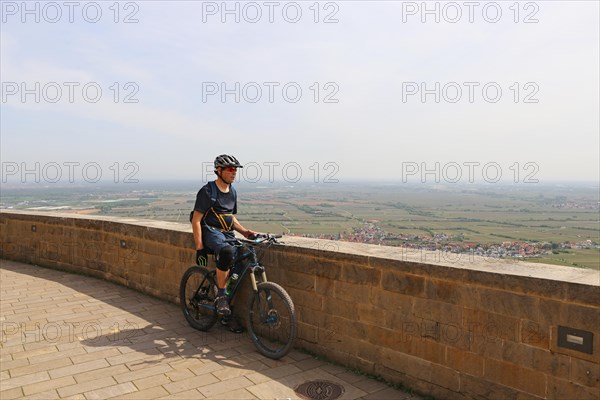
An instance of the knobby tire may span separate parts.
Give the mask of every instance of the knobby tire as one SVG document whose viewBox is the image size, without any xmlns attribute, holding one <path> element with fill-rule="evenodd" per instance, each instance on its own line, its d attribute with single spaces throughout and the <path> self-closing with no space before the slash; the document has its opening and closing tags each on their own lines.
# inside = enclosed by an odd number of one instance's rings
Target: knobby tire
<svg viewBox="0 0 600 400">
<path fill-rule="evenodd" d="M 186 271 L 181 280 L 180 287 L 180 302 L 184 316 L 190 325 L 194 328 L 203 331 L 208 331 L 217 321 L 217 314 L 214 302 L 216 297 L 217 289 L 214 274 L 210 272 L 207 268 L 198 266 L 192 266 Z"/>
<path fill-rule="evenodd" d="M 259 352 L 272 359 L 279 359 L 288 354 L 292 348 L 295 339 L 297 335 L 297 321 L 294 305 L 288 293 L 279 285 L 273 282 L 262 282 L 257 285 L 258 292 L 252 294 L 247 312 L 248 332 Z"/>
</svg>

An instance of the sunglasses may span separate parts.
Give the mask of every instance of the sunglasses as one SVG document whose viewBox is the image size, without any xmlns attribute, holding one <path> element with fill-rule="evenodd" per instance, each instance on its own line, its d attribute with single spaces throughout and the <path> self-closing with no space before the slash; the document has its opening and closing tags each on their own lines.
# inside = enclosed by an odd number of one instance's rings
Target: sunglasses
<svg viewBox="0 0 600 400">
<path fill-rule="evenodd" d="M 229 172 L 236 172 L 237 168 L 235 167 L 223 167 L 223 170 Z"/>
</svg>

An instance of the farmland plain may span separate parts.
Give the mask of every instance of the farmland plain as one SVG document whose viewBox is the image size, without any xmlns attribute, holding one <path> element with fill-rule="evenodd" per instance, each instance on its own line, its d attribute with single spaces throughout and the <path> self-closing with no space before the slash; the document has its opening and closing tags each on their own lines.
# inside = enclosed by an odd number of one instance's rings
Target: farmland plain
<svg viewBox="0 0 600 400">
<path fill-rule="evenodd" d="M 242 182 L 236 185 L 239 199 L 238 218 L 242 224 L 256 231 L 301 235 L 337 240 L 349 240 L 388 245 L 416 246 L 429 249 L 447 248 L 457 252 L 478 248 L 499 256 L 527 257 L 527 261 L 600 269 L 600 250 L 599 195 L 598 186 L 593 184 L 567 184 L 563 183 L 523 185 L 438 185 L 379 183 L 343 183 L 251 184 Z M 66 212 L 152 219 L 186 223 L 201 183 L 187 182 L 155 182 L 150 184 L 114 185 L 86 185 L 66 187 L 24 187 L 3 189 L 0 204 L 4 209 L 57 210 Z M 511 248 L 510 253 L 497 253 L 502 247 Z"/>
</svg>

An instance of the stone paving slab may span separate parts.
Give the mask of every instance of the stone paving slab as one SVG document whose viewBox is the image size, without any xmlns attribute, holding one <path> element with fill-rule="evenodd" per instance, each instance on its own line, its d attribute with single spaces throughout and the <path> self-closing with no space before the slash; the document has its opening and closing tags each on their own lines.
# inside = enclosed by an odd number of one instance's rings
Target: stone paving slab
<svg viewBox="0 0 600 400">
<path fill-rule="evenodd" d="M 208 334 L 190 328 L 178 307 L 106 281 L 6 260 L 0 260 L 0 399 L 7 400 L 20 398 L 61 399 L 249 399 L 302 399 L 293 391 L 298 385 L 311 380 L 326 380 L 343 385 L 344 393 L 339 399 L 387 399 L 420 400 L 418 396 L 396 390 L 382 383 L 296 351 L 277 361 L 266 358 L 257 352 L 246 334 L 236 335 L 216 325 Z"/>
</svg>

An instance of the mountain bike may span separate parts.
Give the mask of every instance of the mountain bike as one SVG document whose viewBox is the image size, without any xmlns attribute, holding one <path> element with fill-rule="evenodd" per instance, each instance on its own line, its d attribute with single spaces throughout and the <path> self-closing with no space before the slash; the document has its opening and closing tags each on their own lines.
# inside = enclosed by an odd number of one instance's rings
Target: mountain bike
<svg viewBox="0 0 600 400">
<path fill-rule="evenodd" d="M 227 282 L 227 295 L 231 304 L 245 277 L 249 275 L 253 291 L 246 306 L 247 328 L 250 337 L 261 354 L 273 359 L 278 359 L 289 353 L 297 334 L 297 320 L 294 305 L 288 293 L 278 284 L 267 281 L 266 268 L 260 262 L 256 249 L 260 247 L 267 247 L 280 242 L 276 241 L 282 235 L 259 234 L 252 238 L 246 239 L 229 239 L 228 241 L 237 247 L 237 254 Z M 180 285 L 180 301 L 184 316 L 193 328 L 207 332 L 219 319 L 215 304 L 217 295 L 216 270 L 200 266 L 191 266 L 183 275 Z M 234 274 L 238 274 L 238 279 L 233 283 Z"/>
</svg>

